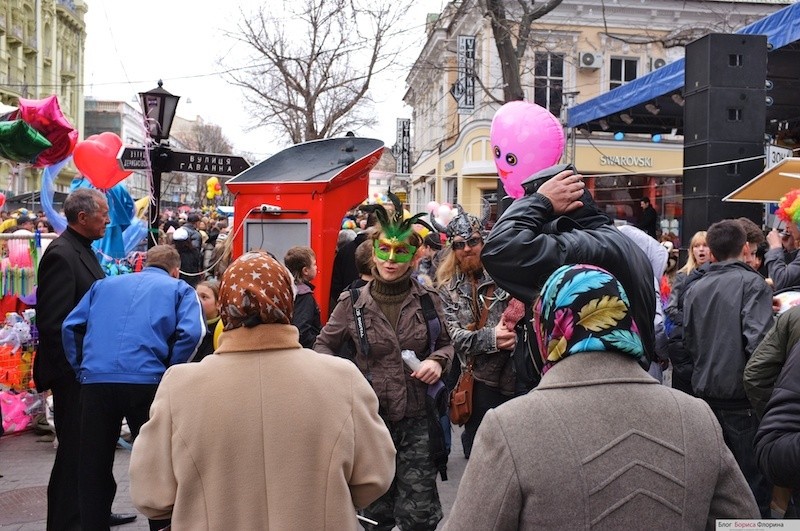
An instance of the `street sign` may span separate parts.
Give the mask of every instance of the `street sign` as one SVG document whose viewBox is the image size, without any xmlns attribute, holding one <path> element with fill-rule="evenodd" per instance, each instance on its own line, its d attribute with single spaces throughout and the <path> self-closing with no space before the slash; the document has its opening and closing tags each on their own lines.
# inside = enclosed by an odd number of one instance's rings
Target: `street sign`
<svg viewBox="0 0 800 531">
<path fill-rule="evenodd" d="M 226 154 L 220 154 L 196 152 L 187 152 L 171 150 L 164 152 L 167 156 L 162 162 L 161 172 L 182 172 L 224 176 L 236 176 L 251 166 L 249 162 L 242 157 Z M 125 170 L 142 170 L 148 168 L 148 154 L 144 147 L 123 146 L 117 157 L 120 167 Z"/>
<path fill-rule="evenodd" d="M 122 146 L 117 156 L 120 167 L 124 170 L 137 170 L 146 169 L 148 166 L 148 162 L 146 150 L 143 148 L 128 146 Z"/>
<path fill-rule="evenodd" d="M 766 168 L 768 169 L 774 166 L 786 158 L 791 157 L 793 153 L 792 149 L 772 144 L 767 145 L 767 153 Z"/>
<path fill-rule="evenodd" d="M 235 176 L 250 167 L 250 163 L 242 157 L 230 155 L 196 152 L 192 152 L 172 151 L 170 159 L 168 171 L 185 172 L 224 176 Z"/>
</svg>

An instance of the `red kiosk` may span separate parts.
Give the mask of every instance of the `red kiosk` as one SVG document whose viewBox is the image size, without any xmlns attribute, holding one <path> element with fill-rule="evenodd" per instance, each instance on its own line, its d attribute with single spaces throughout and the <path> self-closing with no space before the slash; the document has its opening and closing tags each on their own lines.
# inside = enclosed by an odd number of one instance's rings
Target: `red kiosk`
<svg viewBox="0 0 800 531">
<path fill-rule="evenodd" d="M 313 141 L 293 146 L 251 167 L 227 182 L 227 186 L 234 195 L 234 223 L 233 258 L 240 256 L 245 250 L 266 249 L 282 261 L 288 248 L 299 245 L 310 246 L 316 254 L 319 272 L 315 283 L 315 296 L 323 316 L 327 316 L 331 274 L 338 234 L 344 214 L 351 208 L 361 203 L 368 195 L 369 172 L 377 163 L 382 155 L 384 144 L 381 140 L 353 137 L 343 137 Z"/>
</svg>

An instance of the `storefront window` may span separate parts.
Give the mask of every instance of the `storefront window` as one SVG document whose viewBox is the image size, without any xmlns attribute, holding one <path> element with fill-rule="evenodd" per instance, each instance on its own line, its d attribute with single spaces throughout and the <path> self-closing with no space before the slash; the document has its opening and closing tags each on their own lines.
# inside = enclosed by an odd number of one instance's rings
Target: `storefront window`
<svg viewBox="0 0 800 531">
<path fill-rule="evenodd" d="M 590 178 L 588 184 L 599 207 L 612 219 L 635 225 L 640 219 L 642 212 L 640 201 L 642 197 L 649 197 L 659 216 L 661 234 L 677 242 L 681 240 L 682 196 L 682 177 L 665 177 L 641 175 L 630 176 L 595 176 Z"/>
</svg>

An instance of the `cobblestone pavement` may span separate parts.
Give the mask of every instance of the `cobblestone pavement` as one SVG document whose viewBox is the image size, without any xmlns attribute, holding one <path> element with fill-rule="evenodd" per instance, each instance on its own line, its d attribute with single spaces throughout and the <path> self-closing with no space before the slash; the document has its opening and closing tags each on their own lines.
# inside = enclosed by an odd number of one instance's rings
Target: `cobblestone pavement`
<svg viewBox="0 0 800 531">
<path fill-rule="evenodd" d="M 38 436 L 29 431 L 19 434 L 0 437 L 0 487 L 0 529 L 18 531 L 39 531 L 45 529 L 46 517 L 46 488 L 55 453 L 52 442 L 38 442 Z M 453 446 L 448 465 L 448 482 L 439 482 L 439 491 L 446 519 L 455 498 L 457 487 L 466 465 L 460 442 L 461 428 L 454 427 Z M 119 513 L 137 513 L 130 500 L 128 476 L 127 472 L 130 454 L 127 450 L 118 449 L 115 458 L 114 473 L 118 486 L 112 511 Z M 135 522 L 115 528 L 121 531 L 148 530 L 147 520 L 140 514 Z"/>
</svg>

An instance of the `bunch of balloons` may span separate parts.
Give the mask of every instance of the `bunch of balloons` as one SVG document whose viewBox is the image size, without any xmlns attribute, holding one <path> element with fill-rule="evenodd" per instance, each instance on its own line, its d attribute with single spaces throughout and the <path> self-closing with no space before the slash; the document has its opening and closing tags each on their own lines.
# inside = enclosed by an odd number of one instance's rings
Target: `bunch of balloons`
<svg viewBox="0 0 800 531">
<path fill-rule="evenodd" d="M 20 98 L 18 108 L 12 108 L 0 117 L 0 157 L 16 162 L 30 163 L 37 167 L 45 167 L 65 159 L 73 152 L 77 142 L 78 132 L 65 117 L 60 108 L 57 97 L 55 95 L 39 100 Z"/>
<path fill-rule="evenodd" d="M 430 201 L 427 205 L 426 210 L 438 225 L 445 226 L 450 222 L 450 220 L 458 214 L 457 209 L 455 209 L 448 203 L 444 203 L 440 204 L 435 201 Z"/>
<path fill-rule="evenodd" d="M 222 195 L 222 190 L 221 185 L 217 177 L 212 176 L 208 179 L 206 183 L 207 187 L 207 191 L 206 196 L 209 201 L 211 201 L 218 197 Z"/>
<path fill-rule="evenodd" d="M 375 204 L 379 204 L 390 203 L 387 194 L 382 194 L 375 191 L 372 196 L 365 199 L 362 203 L 364 205 Z"/>
</svg>

